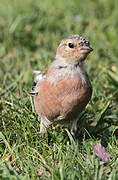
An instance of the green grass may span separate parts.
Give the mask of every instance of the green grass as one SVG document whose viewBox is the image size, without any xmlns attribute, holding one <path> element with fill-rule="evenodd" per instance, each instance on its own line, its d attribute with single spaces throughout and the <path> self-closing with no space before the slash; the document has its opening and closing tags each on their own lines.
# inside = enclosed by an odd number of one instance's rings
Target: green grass
<svg viewBox="0 0 118 180">
<path fill-rule="evenodd" d="M 35 0 L 1 0 L 0 3 L 0 180 L 34 180 L 40 179 L 45 180 L 49 179 L 56 180 L 107 180 L 118 180 L 118 44 L 118 4 L 117 0 L 85 0 L 87 1 L 71 0 L 68 1 L 64 0 L 45 0 L 41 1 Z M 43 140 L 39 132 L 40 126 L 40 121 L 34 110 L 33 101 L 29 94 L 32 84 L 33 77 L 32 70 L 38 69 L 43 70 L 50 62 L 54 60 L 56 49 L 61 39 L 71 34 L 77 34 L 84 35 L 88 37 L 94 50 L 88 58 L 86 62 L 86 67 L 94 89 L 92 99 L 83 113 L 79 123 L 86 121 L 86 122 L 79 132 L 79 141 L 75 143 L 68 130 L 58 125 L 54 131 L 49 129 L 48 136 Z M 112 154 L 108 164 L 105 164 L 95 157 L 92 150 L 97 141 L 106 147 L 107 151 Z"/>
</svg>

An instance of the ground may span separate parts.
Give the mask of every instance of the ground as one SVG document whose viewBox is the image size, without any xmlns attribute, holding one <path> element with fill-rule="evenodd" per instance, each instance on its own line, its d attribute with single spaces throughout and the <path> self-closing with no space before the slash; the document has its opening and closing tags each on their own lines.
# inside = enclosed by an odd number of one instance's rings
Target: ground
<svg viewBox="0 0 118 180">
<path fill-rule="evenodd" d="M 118 15 L 118 4 L 117 0 L 88 0 L 84 1 L 72 0 L 64 1 L 66 0 L 52 0 L 48 1 L 30 0 L 1 0 L 0 3 L 0 88 L 0 180 L 35 180 L 39 179 L 44 180 L 50 179 L 57 180 L 93 180 L 114 180 L 118 179 L 118 102 L 118 23 L 117 19 Z M 94 50 L 88 58 L 86 62 L 86 66 L 93 88 L 93 96 L 85 111 L 80 116 L 78 127 L 83 121 L 84 123 L 78 133 L 78 142 L 75 142 L 66 127 L 58 126 L 48 129 L 48 136 L 42 139 L 39 132 L 40 126 L 40 121 L 34 109 L 33 100 L 29 93 L 31 89 L 33 77 L 32 70 L 42 70 L 50 64 L 54 59 L 57 46 L 62 39 L 71 34 L 80 34 L 88 37 Z M 101 143 L 111 155 L 108 163 L 104 163 L 97 158 L 93 152 L 93 148 L 97 141 Z"/>
</svg>

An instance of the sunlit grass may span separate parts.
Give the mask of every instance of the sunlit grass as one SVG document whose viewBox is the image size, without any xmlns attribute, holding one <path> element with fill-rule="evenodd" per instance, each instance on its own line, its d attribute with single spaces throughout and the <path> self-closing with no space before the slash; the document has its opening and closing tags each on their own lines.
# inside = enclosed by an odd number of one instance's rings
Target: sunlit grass
<svg viewBox="0 0 118 180">
<path fill-rule="evenodd" d="M 118 48 L 117 44 L 118 38 L 117 22 L 118 12 L 117 0 L 112 1 L 107 0 L 65 1 L 56 1 L 52 0 L 48 1 L 28 0 L 27 1 L 21 0 L 1 0 L 0 3 L 0 179 L 11 180 L 26 180 L 45 179 L 64 180 L 68 179 L 72 180 L 79 179 L 79 180 L 98 179 L 102 180 L 107 179 L 117 179 L 118 175 L 118 145 L 117 141 L 118 137 L 118 61 Z M 93 86 L 93 96 L 85 111 L 81 115 L 79 123 L 85 122 L 78 133 L 79 137 L 78 142 L 74 142 L 69 132 L 65 128 L 58 126 L 54 130 L 48 129 L 48 137 L 42 139 L 39 132 L 40 126 L 40 121 L 34 110 L 33 101 L 29 93 L 32 85 L 33 75 L 31 70 L 38 69 L 43 70 L 50 62 L 54 60 L 57 46 L 62 39 L 71 34 L 77 34 L 84 35 L 88 37 L 94 50 L 86 62 L 86 67 Z M 112 156 L 107 166 L 93 155 L 93 147 L 96 143 L 98 141 L 105 146 L 107 150 Z"/>
</svg>

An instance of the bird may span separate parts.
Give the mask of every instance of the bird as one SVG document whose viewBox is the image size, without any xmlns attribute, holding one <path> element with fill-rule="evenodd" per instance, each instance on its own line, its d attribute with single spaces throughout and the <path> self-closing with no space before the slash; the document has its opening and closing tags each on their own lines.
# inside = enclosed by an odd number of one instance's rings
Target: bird
<svg viewBox="0 0 118 180">
<path fill-rule="evenodd" d="M 31 91 L 31 95 L 34 96 L 34 106 L 37 113 L 40 118 L 40 132 L 43 138 L 46 133 L 48 127 L 52 124 L 62 124 L 71 126 L 71 133 L 73 137 L 77 137 L 76 136 L 78 130 L 77 126 L 79 114 L 83 111 L 90 100 L 92 95 L 92 86 L 87 73 L 84 66 L 84 62 L 87 57 L 93 50 L 90 45 L 90 43 L 87 37 L 76 34 L 67 37 L 62 40 L 57 49 L 55 59 L 48 67 L 45 71 L 34 71 L 35 76 L 34 80 L 34 84 Z"/>
</svg>

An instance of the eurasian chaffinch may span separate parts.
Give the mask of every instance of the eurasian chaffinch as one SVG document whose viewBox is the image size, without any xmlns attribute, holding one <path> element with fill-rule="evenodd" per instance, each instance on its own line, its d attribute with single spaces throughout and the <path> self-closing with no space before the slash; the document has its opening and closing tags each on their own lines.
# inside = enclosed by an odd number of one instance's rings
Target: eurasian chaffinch
<svg viewBox="0 0 118 180">
<path fill-rule="evenodd" d="M 34 95 L 34 106 L 41 120 L 40 125 L 40 132 L 43 136 L 46 132 L 46 128 L 51 124 L 55 123 L 66 124 L 71 123 L 71 132 L 74 137 L 77 131 L 77 118 L 79 114 L 86 106 L 91 99 L 92 91 L 92 87 L 90 82 L 86 71 L 83 65 L 84 61 L 90 52 L 93 51 L 87 38 L 83 36 L 76 35 L 72 35 L 62 40 L 57 49 L 56 55 L 55 59 L 46 70 L 42 72 L 38 71 L 34 71 L 35 75 L 34 83 L 35 83 L 30 94 Z"/>
</svg>

